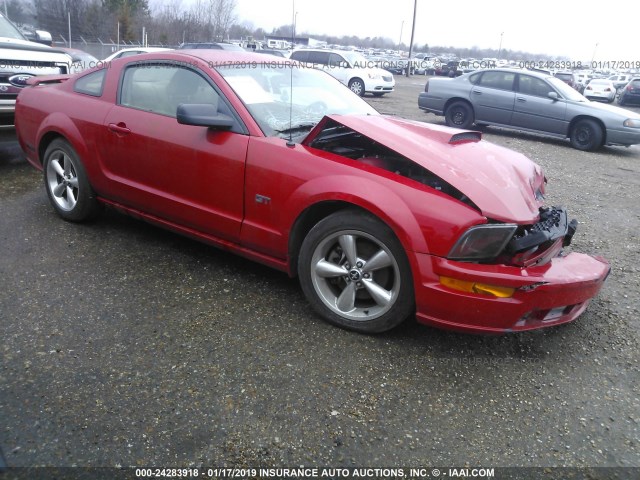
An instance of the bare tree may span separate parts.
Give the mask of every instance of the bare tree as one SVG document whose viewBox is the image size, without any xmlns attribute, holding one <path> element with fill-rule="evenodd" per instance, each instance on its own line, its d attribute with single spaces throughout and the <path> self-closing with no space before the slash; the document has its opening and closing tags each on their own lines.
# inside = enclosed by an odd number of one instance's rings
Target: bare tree
<svg viewBox="0 0 640 480">
<path fill-rule="evenodd" d="M 235 23 L 236 19 L 235 12 L 236 0 L 210 0 L 212 9 L 211 10 L 212 35 L 215 40 L 224 40 L 224 38 L 227 34 L 231 26 Z"/>
</svg>

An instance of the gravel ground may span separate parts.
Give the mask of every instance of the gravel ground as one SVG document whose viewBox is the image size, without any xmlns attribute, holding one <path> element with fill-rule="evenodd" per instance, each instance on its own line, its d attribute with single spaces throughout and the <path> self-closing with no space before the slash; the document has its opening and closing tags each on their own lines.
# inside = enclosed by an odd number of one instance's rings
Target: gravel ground
<svg viewBox="0 0 640 480">
<path fill-rule="evenodd" d="M 40 175 L 26 164 L 15 144 L 0 144 L 0 237 L 4 253 L 0 258 L 0 323 L 2 327 L 0 378 L 0 444 L 10 466 L 250 466 L 295 467 L 301 465 L 341 467 L 370 466 L 553 466 L 590 467 L 640 466 L 639 340 L 640 244 L 640 148 L 606 148 L 596 153 L 578 152 L 562 141 L 486 128 L 485 138 L 523 153 L 546 168 L 549 204 L 565 205 L 581 223 L 571 249 L 608 257 L 614 269 L 601 293 L 577 322 L 548 330 L 494 337 L 463 335 L 429 328 L 410 321 L 386 335 L 366 336 L 337 329 L 318 319 L 305 301 L 297 282 L 278 272 L 109 211 L 92 224 L 76 225 L 60 221 L 49 206 Z M 419 111 L 416 99 L 425 79 L 398 77 L 397 91 L 382 98 L 367 98 L 378 110 L 428 122 L 442 123 L 442 118 Z M 640 472 L 624 470 L 631 478 Z"/>
</svg>

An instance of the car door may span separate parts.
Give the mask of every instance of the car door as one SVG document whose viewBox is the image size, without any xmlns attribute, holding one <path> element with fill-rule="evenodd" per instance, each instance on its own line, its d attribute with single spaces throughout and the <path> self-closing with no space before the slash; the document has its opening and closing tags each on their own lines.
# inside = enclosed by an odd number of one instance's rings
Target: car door
<svg viewBox="0 0 640 480">
<path fill-rule="evenodd" d="M 109 112 L 104 122 L 104 147 L 100 154 L 103 171 L 111 183 L 110 191 L 115 192 L 114 200 L 170 222 L 230 240 L 238 240 L 243 213 L 243 186 L 248 137 L 243 131 L 244 127 L 211 79 L 193 67 L 168 63 L 153 64 L 133 62 L 123 70 L 116 104 Z M 176 119 L 176 110 L 179 103 L 217 104 L 218 111 L 233 116 L 238 124 L 226 131 L 197 126 L 179 124 Z"/>
<path fill-rule="evenodd" d="M 511 124 L 516 127 L 532 129 L 557 134 L 564 134 L 569 126 L 566 120 L 566 112 L 567 106 L 566 102 L 551 85 L 542 79 L 527 74 L 519 74 L 516 86 L 516 95 L 513 115 Z M 559 98 L 553 99 L 548 96 L 553 92 L 557 93 Z"/>
<path fill-rule="evenodd" d="M 350 79 L 351 73 L 350 71 L 351 69 L 350 65 L 344 57 L 336 53 L 329 53 L 327 71 L 338 80 L 345 85 L 348 85 Z"/>
<path fill-rule="evenodd" d="M 516 75 L 514 72 L 496 70 L 498 71 L 484 71 L 470 91 L 470 99 L 474 107 L 476 122 L 496 123 L 509 125 L 513 111 L 515 98 L 515 93 L 513 89 Z"/>
</svg>

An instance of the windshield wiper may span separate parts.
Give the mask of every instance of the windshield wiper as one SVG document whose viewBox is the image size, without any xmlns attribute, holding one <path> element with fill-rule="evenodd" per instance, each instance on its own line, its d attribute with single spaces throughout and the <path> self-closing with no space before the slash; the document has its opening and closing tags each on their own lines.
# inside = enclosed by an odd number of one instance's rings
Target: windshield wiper
<svg viewBox="0 0 640 480">
<path fill-rule="evenodd" d="M 310 131 L 311 129 L 317 125 L 317 122 L 299 122 L 301 123 L 293 124 L 292 126 L 279 130 L 275 130 L 279 133 L 291 133 L 297 131 L 302 131 L 306 130 Z"/>
</svg>

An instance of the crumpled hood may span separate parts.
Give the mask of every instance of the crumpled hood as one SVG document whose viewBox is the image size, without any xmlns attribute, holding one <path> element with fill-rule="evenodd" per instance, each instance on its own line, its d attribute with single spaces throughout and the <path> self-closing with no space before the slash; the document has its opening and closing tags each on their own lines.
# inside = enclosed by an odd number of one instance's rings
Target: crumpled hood
<svg viewBox="0 0 640 480">
<path fill-rule="evenodd" d="M 464 141 L 449 143 L 453 135 L 465 132 L 457 129 L 381 115 L 353 116 L 330 115 L 331 119 L 362 134 L 404 156 L 434 173 L 469 197 L 481 210 L 486 217 L 496 220 L 519 224 L 533 223 L 538 220 L 541 201 L 536 200 L 535 191 L 543 182 L 542 168 L 521 154 L 485 141 Z"/>
</svg>

